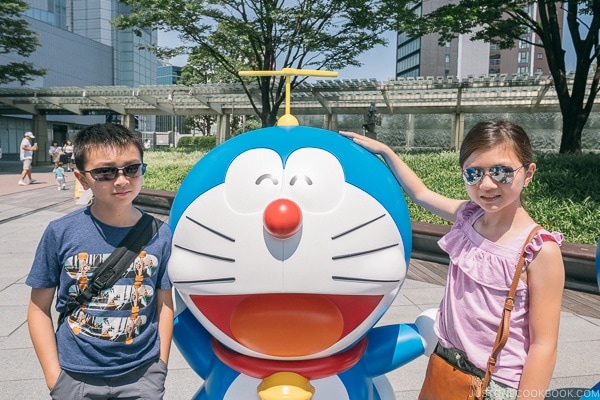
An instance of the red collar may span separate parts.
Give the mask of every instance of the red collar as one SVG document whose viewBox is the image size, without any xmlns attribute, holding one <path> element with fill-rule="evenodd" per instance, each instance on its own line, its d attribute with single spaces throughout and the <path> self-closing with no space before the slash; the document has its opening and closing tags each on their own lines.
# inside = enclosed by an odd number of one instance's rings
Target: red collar
<svg viewBox="0 0 600 400">
<path fill-rule="evenodd" d="M 215 355 L 225 364 L 231 368 L 239 372 L 255 378 L 263 379 L 277 372 L 294 372 L 301 375 L 310 380 L 324 378 L 344 371 L 355 365 L 364 354 L 367 344 L 367 338 L 365 337 L 351 348 L 335 355 L 319 359 L 301 360 L 270 360 L 252 357 L 235 352 L 224 346 L 213 338 L 212 345 Z"/>
</svg>

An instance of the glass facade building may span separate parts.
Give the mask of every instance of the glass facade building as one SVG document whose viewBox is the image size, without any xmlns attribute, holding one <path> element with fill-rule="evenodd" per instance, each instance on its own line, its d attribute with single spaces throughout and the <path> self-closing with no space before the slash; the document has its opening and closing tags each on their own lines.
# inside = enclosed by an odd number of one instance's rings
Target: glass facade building
<svg viewBox="0 0 600 400">
<path fill-rule="evenodd" d="M 23 14 L 31 29 L 38 33 L 41 44 L 27 60 L 37 67 L 47 69 L 46 75 L 29 83 L 32 87 L 105 85 L 109 86 L 120 85 L 135 87 L 142 85 L 156 84 L 157 57 L 148 50 L 139 49 L 139 45 L 155 45 L 157 41 L 157 30 L 142 30 L 141 38 L 134 34 L 132 30 L 117 30 L 109 22 L 119 15 L 127 15 L 130 11 L 129 7 L 116 0 L 24 0 L 30 8 Z M 0 63 L 20 60 L 17 55 L 0 55 Z M 18 82 L 11 85 L 17 86 Z"/>
<path fill-rule="evenodd" d="M 155 45 L 157 41 L 157 30 L 143 30 L 140 38 L 130 30 L 117 30 L 109 22 L 119 15 L 127 15 L 130 11 L 129 7 L 116 0 L 24 0 L 30 8 L 23 13 L 23 18 L 29 25 L 30 30 L 37 32 L 40 46 L 26 59 L 14 53 L 0 54 L 0 64 L 28 61 L 37 68 L 46 70 L 46 74 L 28 82 L 26 86 L 37 88 L 46 87 L 126 86 L 133 87 L 156 84 L 158 59 L 151 51 L 139 49 L 139 45 Z M 108 120 L 112 115 L 83 116 L 77 115 L 47 115 L 44 129 L 48 132 L 44 142 L 50 143 L 55 140 L 61 142 L 72 137 L 82 126 Z M 3 151 L 4 159 L 18 158 L 18 144 L 26 130 L 36 131 L 31 115 L 13 116 L 0 116 L 0 147 Z M 154 129 L 154 116 L 143 116 L 136 119 L 136 129 Z M 8 88 L 21 87 L 19 82 L 12 82 L 1 87 Z M 41 133 L 35 132 L 36 137 Z"/>
</svg>

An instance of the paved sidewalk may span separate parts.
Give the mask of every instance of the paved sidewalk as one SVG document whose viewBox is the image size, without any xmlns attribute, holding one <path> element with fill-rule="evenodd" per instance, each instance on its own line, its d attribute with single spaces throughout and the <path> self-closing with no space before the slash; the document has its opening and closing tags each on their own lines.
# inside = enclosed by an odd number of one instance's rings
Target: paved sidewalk
<svg viewBox="0 0 600 400">
<path fill-rule="evenodd" d="M 29 338 L 26 321 L 26 312 L 30 290 L 24 283 L 31 264 L 36 246 L 47 223 L 76 207 L 73 197 L 73 181 L 69 181 L 69 190 L 58 192 L 50 172 L 34 167 L 34 178 L 39 179 L 40 183 L 21 187 L 17 185 L 19 172 L 9 172 L 5 164 L 0 161 L 0 259 L 4 261 L 0 265 L 0 362 L 3 366 L 0 378 L 0 399 L 49 399 L 40 368 Z M 600 380 L 600 320 L 564 312 L 562 316 L 557 365 L 547 399 L 558 400 L 578 399 L 585 391 Z M 437 306 L 443 290 L 439 285 L 407 280 L 392 307 L 388 310 L 381 323 L 413 322 L 416 316 L 423 310 Z M 180 400 L 190 399 L 202 382 L 188 367 L 174 346 L 167 381 L 167 400 Z M 427 359 L 423 357 L 387 375 L 399 400 L 415 400 L 424 374 Z"/>
<path fill-rule="evenodd" d="M 52 186 L 56 187 L 56 181 L 53 172 L 53 165 L 48 164 L 32 166 L 32 178 L 36 180 L 32 185 L 20 186 L 18 184 L 22 170 L 22 164 L 18 161 L 0 161 L 0 196 L 8 194 L 24 192 L 29 190 L 45 188 Z M 72 172 L 66 172 L 67 187 L 72 191 L 74 188 L 74 176 Z M 28 183 L 27 177 L 24 182 Z"/>
</svg>

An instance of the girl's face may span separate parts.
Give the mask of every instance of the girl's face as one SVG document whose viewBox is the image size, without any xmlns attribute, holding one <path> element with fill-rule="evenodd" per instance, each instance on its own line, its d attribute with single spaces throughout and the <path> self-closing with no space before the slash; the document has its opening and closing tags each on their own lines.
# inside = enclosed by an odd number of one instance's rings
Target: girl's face
<svg viewBox="0 0 600 400">
<path fill-rule="evenodd" d="M 481 179 L 472 185 L 465 185 L 470 198 L 487 212 L 496 212 L 510 208 L 515 208 L 521 205 L 520 195 L 522 190 L 531 180 L 535 172 L 536 164 L 524 166 L 511 147 L 507 145 L 503 145 L 487 151 L 476 151 L 467 159 L 462 167 L 464 172 L 467 168 L 475 168 L 477 173 L 483 172 Z M 491 168 L 496 166 L 511 167 L 514 172 L 505 174 L 506 168 Z M 494 179 L 491 175 L 495 175 L 499 180 Z M 509 179 L 512 174 L 512 180 Z"/>
</svg>

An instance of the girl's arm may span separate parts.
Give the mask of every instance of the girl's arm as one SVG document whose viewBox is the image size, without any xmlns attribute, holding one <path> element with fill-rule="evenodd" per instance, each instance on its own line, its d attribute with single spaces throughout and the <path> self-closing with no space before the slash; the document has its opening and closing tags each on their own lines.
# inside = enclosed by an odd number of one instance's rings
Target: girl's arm
<svg viewBox="0 0 600 400">
<path fill-rule="evenodd" d="M 173 333 L 173 324 L 174 318 L 172 294 L 172 289 L 161 289 L 157 291 L 157 302 L 158 324 L 158 331 L 160 342 L 160 351 L 159 356 L 161 360 L 168 364 L 169 356 Z"/>
<path fill-rule="evenodd" d="M 562 257 L 558 244 L 552 241 L 547 241 L 527 269 L 527 281 L 529 288 L 530 303 L 529 307 L 530 331 L 530 347 L 520 382 L 518 400 L 525 399 L 529 400 L 538 399 L 544 399 L 547 390 L 555 367 L 562 297 L 565 278 Z"/>
<path fill-rule="evenodd" d="M 41 289 L 33 288 L 31 293 L 27 316 L 29 332 L 35 351 L 43 371 L 46 383 L 49 389 L 53 388 L 61 372 L 61 368 L 59 363 L 57 346 L 55 338 L 54 329 L 50 310 L 54 298 L 55 288 L 45 288 Z"/>
<path fill-rule="evenodd" d="M 417 204 L 429 211 L 447 220 L 454 222 L 458 211 L 462 205 L 467 201 L 464 200 L 452 199 L 442 195 L 427 188 L 420 178 L 398 156 L 390 147 L 378 141 L 363 135 L 345 131 L 340 131 L 340 134 L 350 138 L 356 143 L 373 153 L 381 155 L 408 196 Z"/>
</svg>

